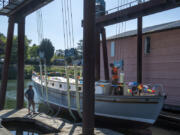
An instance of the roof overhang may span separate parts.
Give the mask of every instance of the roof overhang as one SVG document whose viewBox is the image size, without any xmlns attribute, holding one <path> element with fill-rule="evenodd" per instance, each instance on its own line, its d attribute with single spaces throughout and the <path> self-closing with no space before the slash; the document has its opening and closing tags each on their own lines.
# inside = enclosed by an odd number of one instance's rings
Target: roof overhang
<svg viewBox="0 0 180 135">
<path fill-rule="evenodd" d="M 2 8 L 0 10 L 0 15 L 10 16 L 14 16 L 18 17 L 19 16 L 23 17 L 24 15 L 24 17 L 39 9 L 44 6 L 53 1 L 54 0 L 6 0 L 6 3 L 3 4 L 1 1 L 2 5 Z"/>
<path fill-rule="evenodd" d="M 137 18 L 143 16 L 145 16 L 160 12 L 171 9 L 175 8 L 180 6 L 180 0 L 150 0 L 150 1 L 139 4 L 125 9 L 120 10 L 116 12 L 105 15 L 100 17 L 96 19 L 96 24 L 102 26 L 106 26 L 115 24 L 126 21 Z"/>
</svg>

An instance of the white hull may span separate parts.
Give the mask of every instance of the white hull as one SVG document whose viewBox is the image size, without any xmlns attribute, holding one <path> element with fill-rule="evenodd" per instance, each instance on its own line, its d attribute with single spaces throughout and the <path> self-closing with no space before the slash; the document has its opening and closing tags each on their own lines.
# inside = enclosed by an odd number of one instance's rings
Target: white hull
<svg viewBox="0 0 180 135">
<path fill-rule="evenodd" d="M 162 96 L 110 96 L 106 95 L 96 94 L 95 99 L 95 115 L 102 117 L 118 120 L 131 121 L 140 123 L 150 125 L 154 124 L 158 117 L 163 106 L 164 101 L 164 97 Z M 33 79 L 34 85 L 37 91 L 39 97 L 41 101 L 50 103 L 50 104 L 68 109 L 68 106 L 67 91 L 58 89 L 59 88 L 48 87 L 48 96 L 46 96 L 46 91 L 44 85 L 43 88 L 43 92 L 40 82 L 36 81 L 36 79 Z M 71 110 L 77 111 L 76 98 L 76 93 L 75 91 L 71 91 L 70 97 L 71 107 L 70 105 Z M 79 97 L 80 105 L 80 110 L 82 113 L 82 92 L 80 92 L 80 99 Z"/>
</svg>

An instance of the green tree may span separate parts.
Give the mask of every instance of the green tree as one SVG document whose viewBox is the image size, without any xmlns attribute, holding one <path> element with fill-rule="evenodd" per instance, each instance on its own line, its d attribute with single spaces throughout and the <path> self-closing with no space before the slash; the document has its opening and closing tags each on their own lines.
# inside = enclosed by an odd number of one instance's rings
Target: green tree
<svg viewBox="0 0 180 135">
<path fill-rule="evenodd" d="M 83 40 L 78 40 L 80 41 L 76 44 L 78 45 L 77 48 L 78 54 L 82 56 L 83 54 Z"/>
<path fill-rule="evenodd" d="M 62 59 L 64 56 L 64 50 L 60 49 L 58 50 L 56 50 L 56 55 L 61 57 Z"/>
<path fill-rule="evenodd" d="M 35 58 L 35 59 L 39 56 L 38 53 L 39 46 L 35 44 L 33 44 L 33 46 L 28 48 L 28 54 L 30 57 L 31 58 Z"/>
<path fill-rule="evenodd" d="M 11 55 L 11 63 L 17 63 L 17 59 L 18 49 L 18 38 L 19 37 L 15 36 L 14 35 L 12 48 Z M 28 56 L 28 48 L 31 42 L 31 40 L 29 40 L 25 35 L 25 39 L 24 54 L 24 59 L 27 60 Z"/>
<path fill-rule="evenodd" d="M 45 58 L 48 65 L 50 64 L 50 61 L 54 54 L 54 49 L 55 51 L 53 44 L 52 46 L 52 42 L 48 39 L 43 39 L 39 47 L 39 50 L 38 51 L 44 52 Z"/>
<path fill-rule="evenodd" d="M 0 57 L 4 57 L 5 48 L 6 40 L 7 40 L 5 36 L 1 33 L 0 34 Z"/>
</svg>

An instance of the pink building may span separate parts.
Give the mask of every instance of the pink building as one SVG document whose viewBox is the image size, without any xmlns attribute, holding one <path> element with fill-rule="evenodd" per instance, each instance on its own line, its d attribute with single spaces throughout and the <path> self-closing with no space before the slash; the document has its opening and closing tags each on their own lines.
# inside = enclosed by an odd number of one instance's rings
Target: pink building
<svg viewBox="0 0 180 135">
<path fill-rule="evenodd" d="M 164 24 L 150 27 L 143 29 L 143 83 L 154 83 L 161 84 L 164 86 L 167 97 L 165 105 L 166 108 L 174 108 L 180 110 L 180 20 L 175 22 Z M 119 35 L 108 38 L 107 41 L 108 56 L 109 64 L 117 61 L 122 60 L 124 64 L 125 81 L 136 81 L 137 77 L 136 68 L 137 70 L 137 31 L 136 30 L 132 31 L 126 32 Z M 101 79 L 105 78 L 104 77 L 103 58 L 101 52 Z M 101 51 L 102 53 L 102 48 Z"/>
</svg>

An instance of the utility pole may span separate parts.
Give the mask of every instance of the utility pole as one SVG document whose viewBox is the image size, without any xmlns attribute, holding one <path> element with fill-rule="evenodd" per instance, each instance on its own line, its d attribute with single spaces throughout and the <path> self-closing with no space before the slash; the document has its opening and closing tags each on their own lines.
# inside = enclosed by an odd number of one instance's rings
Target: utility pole
<svg viewBox="0 0 180 135">
<path fill-rule="evenodd" d="M 83 44 L 83 53 L 84 51 L 83 58 L 83 135 L 93 135 L 94 133 L 94 110 L 95 90 L 95 47 L 95 0 L 84 0 L 84 21 L 83 26 L 84 30 L 83 37 L 84 35 Z"/>
</svg>

